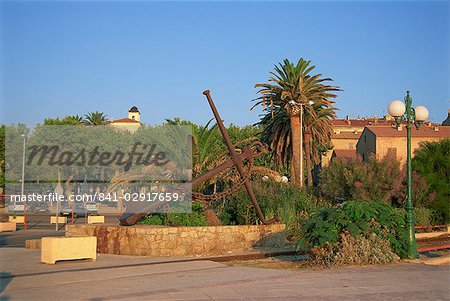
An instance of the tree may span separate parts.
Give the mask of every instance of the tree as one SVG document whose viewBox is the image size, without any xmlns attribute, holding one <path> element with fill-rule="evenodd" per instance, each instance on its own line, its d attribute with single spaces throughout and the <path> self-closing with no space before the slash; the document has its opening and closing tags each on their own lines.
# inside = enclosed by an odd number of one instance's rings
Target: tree
<svg viewBox="0 0 450 301">
<path fill-rule="evenodd" d="M 320 100 L 311 105 L 310 110 L 306 110 L 304 122 L 304 138 L 307 181 L 309 187 L 313 185 L 313 177 L 312 172 L 313 168 L 313 164 L 318 164 L 323 154 L 323 150 L 328 148 L 331 141 L 331 136 L 333 129 L 331 121 L 332 119 L 336 118 L 334 106 L 332 107 L 333 102 L 329 101 L 329 104 L 323 104 Z"/>
<path fill-rule="evenodd" d="M 192 129 L 192 154 L 193 176 L 196 177 L 219 164 L 224 160 L 225 148 L 220 139 L 222 139 L 216 123 L 211 126 L 213 119 L 209 120 L 205 126 L 200 126 L 189 121 L 182 120 L 178 117 L 173 119 L 166 119 L 165 125 L 189 125 Z"/>
<path fill-rule="evenodd" d="M 66 116 L 63 120 L 67 122 L 68 124 L 73 125 L 79 125 L 83 124 L 83 117 L 82 117 L 78 115 L 68 115 L 70 116 Z"/>
<path fill-rule="evenodd" d="M 436 200 L 431 206 L 442 214 L 445 222 L 450 221 L 450 208 L 449 204 L 450 196 L 450 139 L 445 139 L 439 142 L 423 142 L 420 148 L 415 155 L 412 161 L 413 170 L 417 171 L 426 180 L 428 187 L 428 192 L 434 192 L 436 196 Z"/>
<path fill-rule="evenodd" d="M 70 116 L 66 116 L 62 119 L 56 118 L 46 118 L 44 121 L 44 125 L 82 125 L 83 123 L 83 119 L 81 116 L 75 115 L 68 115 Z"/>
<path fill-rule="evenodd" d="M 102 112 L 96 111 L 97 112 L 92 112 L 86 115 L 85 116 L 84 123 L 87 125 L 95 126 L 98 125 L 103 125 L 108 124 L 108 122 L 106 114 Z"/>
<path fill-rule="evenodd" d="M 270 72 L 271 76 L 266 83 L 255 84 L 261 97 L 255 98 L 256 103 L 252 108 L 262 104 L 265 113 L 259 123 L 263 128 L 262 137 L 269 142 L 269 147 L 273 150 L 278 162 L 291 165 L 291 178 L 294 183 L 301 185 L 300 180 L 300 135 L 302 130 L 305 135 L 305 149 L 307 153 L 306 159 L 311 168 L 311 159 L 317 157 L 318 151 L 313 150 L 313 144 L 317 149 L 329 143 L 331 134 L 331 119 L 335 117 L 332 99 L 336 97 L 335 91 L 340 91 L 339 87 L 325 84 L 332 78 L 322 78 L 322 74 L 310 74 L 316 67 L 302 58 L 295 65 L 287 59 L 274 67 L 274 71 Z M 303 128 L 300 127 L 300 110 L 304 104 L 304 119 Z M 305 105 L 312 101 L 313 105 Z"/>
</svg>

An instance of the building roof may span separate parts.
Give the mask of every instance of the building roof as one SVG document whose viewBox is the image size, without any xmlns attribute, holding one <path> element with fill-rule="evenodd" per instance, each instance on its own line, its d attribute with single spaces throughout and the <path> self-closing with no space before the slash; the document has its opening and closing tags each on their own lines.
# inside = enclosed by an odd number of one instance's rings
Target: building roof
<svg viewBox="0 0 450 301">
<path fill-rule="evenodd" d="M 139 112 L 138 108 L 135 106 L 134 106 L 130 108 L 129 112 Z"/>
<path fill-rule="evenodd" d="M 450 126 L 450 109 L 448 110 L 448 114 L 447 118 L 443 121 L 442 126 Z"/>
<path fill-rule="evenodd" d="M 361 135 L 361 131 L 354 133 L 356 132 L 348 131 L 343 131 L 338 134 L 337 134 L 333 132 L 331 136 L 331 139 L 353 139 L 358 140 Z"/>
<path fill-rule="evenodd" d="M 450 138 L 450 127 L 440 126 L 426 126 L 425 125 L 417 129 L 413 126 L 411 130 L 411 137 L 434 138 Z M 367 130 L 371 131 L 375 136 L 380 137 L 406 137 L 407 133 L 406 129 L 403 126 L 402 130 L 397 130 L 399 129 L 393 127 L 379 126 L 366 126 Z"/>
<path fill-rule="evenodd" d="M 333 151 L 332 158 L 338 159 L 344 162 L 348 161 L 349 160 L 354 160 L 358 159 L 357 153 L 355 149 L 334 149 Z"/>
<path fill-rule="evenodd" d="M 129 118 L 121 118 L 123 119 L 112 120 L 111 123 L 127 123 L 140 124 L 140 122 Z"/>
<path fill-rule="evenodd" d="M 333 127 L 356 127 L 354 126 L 363 127 L 374 124 L 385 125 L 391 125 L 393 121 L 391 120 L 387 120 L 383 118 L 377 118 L 373 117 L 373 118 L 351 119 L 338 119 L 332 120 L 332 123 Z"/>
</svg>

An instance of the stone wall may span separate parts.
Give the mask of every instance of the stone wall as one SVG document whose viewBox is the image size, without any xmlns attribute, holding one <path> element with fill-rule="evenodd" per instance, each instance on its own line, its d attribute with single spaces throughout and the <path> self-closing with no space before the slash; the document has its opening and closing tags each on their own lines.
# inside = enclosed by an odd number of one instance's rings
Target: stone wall
<svg viewBox="0 0 450 301">
<path fill-rule="evenodd" d="M 275 247 L 284 245 L 286 241 L 284 224 L 276 224 L 272 225 L 215 226 L 195 227 L 168 227 L 140 225 L 130 227 L 103 225 L 66 225 L 66 236 L 97 236 L 97 252 L 102 253 L 128 255 L 169 256 L 185 256 L 216 255 L 225 254 L 230 251 L 245 250 L 256 246 Z"/>
</svg>

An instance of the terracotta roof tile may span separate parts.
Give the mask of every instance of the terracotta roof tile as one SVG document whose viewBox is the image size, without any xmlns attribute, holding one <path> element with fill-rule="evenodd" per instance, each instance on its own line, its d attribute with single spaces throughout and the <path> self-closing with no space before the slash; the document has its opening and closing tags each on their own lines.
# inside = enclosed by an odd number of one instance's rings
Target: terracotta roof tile
<svg viewBox="0 0 450 301">
<path fill-rule="evenodd" d="M 411 133 L 412 137 L 437 138 L 450 138 L 450 127 L 446 127 L 442 126 L 438 127 L 438 130 L 433 129 L 436 127 L 426 126 L 421 126 L 418 131 L 415 127 L 412 128 Z M 399 131 L 395 128 L 391 127 L 379 126 L 367 126 L 366 128 L 376 135 L 378 137 L 406 137 L 407 132 L 405 128 Z"/>
<path fill-rule="evenodd" d="M 111 123 L 139 123 L 141 122 L 128 118 L 121 118 L 123 119 L 112 120 Z"/>
<path fill-rule="evenodd" d="M 332 125 L 335 126 L 348 126 L 350 125 L 348 121 L 344 119 L 334 119 L 336 120 L 332 120 Z"/>
<path fill-rule="evenodd" d="M 338 134 L 334 133 L 333 132 L 331 138 L 334 139 L 354 139 L 358 140 L 361 135 L 362 132 L 357 132 L 356 134 L 353 132 L 347 131 L 343 131 Z"/>
<path fill-rule="evenodd" d="M 357 158 L 357 154 L 355 149 L 335 149 L 333 150 L 335 157 L 342 158 L 350 158 L 355 159 Z"/>
<path fill-rule="evenodd" d="M 389 120 L 372 118 L 368 118 L 366 119 L 338 119 L 332 120 L 332 125 L 338 127 L 346 127 L 357 126 L 362 127 L 375 124 L 378 125 L 389 125 L 393 124 L 393 121 Z"/>
</svg>

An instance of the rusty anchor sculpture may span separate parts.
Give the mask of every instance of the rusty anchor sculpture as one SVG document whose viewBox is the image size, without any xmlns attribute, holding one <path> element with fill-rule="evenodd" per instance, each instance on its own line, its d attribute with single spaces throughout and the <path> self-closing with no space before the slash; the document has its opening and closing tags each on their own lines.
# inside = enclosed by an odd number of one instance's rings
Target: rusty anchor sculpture
<svg viewBox="0 0 450 301">
<path fill-rule="evenodd" d="M 254 194 L 249 178 L 251 171 L 251 163 L 253 159 L 266 151 L 262 143 L 256 142 L 249 146 L 243 147 L 242 152 L 238 154 L 233 145 L 226 129 L 208 90 L 206 90 L 202 93 L 205 95 L 210 106 L 231 158 L 209 171 L 192 180 L 191 183 L 193 188 L 203 183 L 228 169 L 235 167 L 240 175 L 240 182 L 231 189 L 217 194 L 207 195 L 195 192 L 192 193 L 192 198 L 199 200 L 215 200 L 220 199 L 235 192 L 243 184 L 249 196 L 260 221 L 264 224 L 271 224 L 279 222 L 278 218 L 267 219 L 265 218 Z M 121 225 L 128 226 L 136 224 L 140 218 L 150 213 L 155 211 L 158 207 L 163 206 L 158 202 L 147 206 L 141 209 L 137 212 L 129 212 L 128 208 L 119 219 Z M 248 170 L 244 169 L 244 161 L 248 161 Z"/>
</svg>

